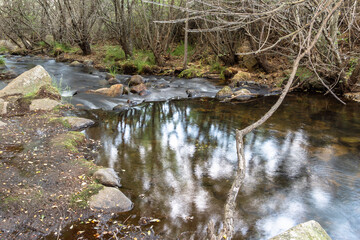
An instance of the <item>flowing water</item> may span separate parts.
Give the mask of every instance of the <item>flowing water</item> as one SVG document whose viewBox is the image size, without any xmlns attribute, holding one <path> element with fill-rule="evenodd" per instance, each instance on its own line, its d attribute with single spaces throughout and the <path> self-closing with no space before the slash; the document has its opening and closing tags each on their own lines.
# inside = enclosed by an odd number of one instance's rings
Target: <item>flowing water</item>
<svg viewBox="0 0 360 240">
<path fill-rule="evenodd" d="M 133 211 L 113 216 L 117 220 L 137 224 L 141 216 L 160 219 L 160 223 L 153 223 L 155 232 L 165 239 L 199 239 L 205 236 L 207 224 L 212 219 L 219 226 L 222 219 L 223 209 L 237 166 L 235 147 L 235 129 L 247 126 L 267 111 L 275 101 L 276 97 L 258 98 L 246 103 L 222 103 L 210 98 L 160 102 L 148 102 L 118 113 L 108 110 L 124 99 L 109 99 L 92 95 L 88 96 L 77 94 L 70 100 L 75 103 L 85 103 L 86 108 L 100 108 L 104 110 L 89 110 L 78 114 L 96 120 L 98 124 L 84 132 L 90 137 L 101 141 L 102 145 L 97 164 L 114 168 L 122 179 L 123 191 L 135 204 Z M 360 235 L 360 130 L 360 111 L 358 104 L 350 103 L 344 106 L 329 97 L 309 95 L 292 95 L 287 97 L 284 103 L 271 119 L 260 128 L 246 136 L 245 151 L 247 168 L 245 181 L 236 202 L 235 239 L 267 239 L 297 224 L 313 219 L 319 222 L 334 239 L 358 239 Z M 22 72 L 36 64 L 42 64 L 46 69 L 76 90 L 96 88 L 105 74 L 96 71 L 92 74 L 85 73 L 83 68 L 72 68 L 52 60 L 37 60 L 26 58 L 22 62 L 11 58 L 7 64 Z M 162 100 L 172 99 L 171 94 L 177 93 L 181 98 L 187 80 L 177 79 L 163 79 L 154 77 L 154 81 L 165 81 L 177 87 Z M 190 80 L 194 87 L 204 86 L 206 92 L 213 94 L 218 88 L 203 80 Z M 77 232 L 67 227 L 63 233 L 64 238 L 74 239 Z M 67 90 L 63 89 L 64 96 Z"/>
</svg>

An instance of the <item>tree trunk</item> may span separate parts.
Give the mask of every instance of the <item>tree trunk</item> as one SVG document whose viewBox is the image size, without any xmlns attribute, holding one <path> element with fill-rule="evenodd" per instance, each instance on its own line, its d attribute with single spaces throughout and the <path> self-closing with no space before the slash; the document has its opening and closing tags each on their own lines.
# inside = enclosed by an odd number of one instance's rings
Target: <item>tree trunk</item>
<svg viewBox="0 0 360 240">
<path fill-rule="evenodd" d="M 83 53 L 84 56 L 89 55 L 91 54 L 91 50 L 90 43 L 86 41 L 84 41 L 78 44 Z"/>
</svg>

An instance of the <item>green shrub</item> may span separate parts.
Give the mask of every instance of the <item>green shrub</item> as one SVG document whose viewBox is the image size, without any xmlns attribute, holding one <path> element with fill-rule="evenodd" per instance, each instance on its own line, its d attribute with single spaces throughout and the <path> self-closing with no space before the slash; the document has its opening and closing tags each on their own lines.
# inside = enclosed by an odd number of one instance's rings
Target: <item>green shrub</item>
<svg viewBox="0 0 360 240">
<path fill-rule="evenodd" d="M 0 57 L 0 66 L 6 65 L 5 64 L 5 59 L 2 57 Z"/>
<path fill-rule="evenodd" d="M 184 56 L 184 51 L 185 47 L 183 42 L 181 42 L 171 53 L 172 56 Z M 188 46 L 188 55 L 189 57 L 193 55 L 194 51 L 195 50 L 193 46 L 189 45 Z"/>
<path fill-rule="evenodd" d="M 201 70 L 193 67 L 190 67 L 190 68 L 183 70 L 178 76 L 178 77 L 183 78 L 190 78 L 201 77 L 202 75 L 200 71 Z"/>
<path fill-rule="evenodd" d="M 126 59 L 125 58 L 125 54 L 123 50 L 122 50 L 120 46 L 106 46 L 106 54 L 104 60 L 105 63 L 108 63 L 113 64 L 118 61 Z"/>
</svg>

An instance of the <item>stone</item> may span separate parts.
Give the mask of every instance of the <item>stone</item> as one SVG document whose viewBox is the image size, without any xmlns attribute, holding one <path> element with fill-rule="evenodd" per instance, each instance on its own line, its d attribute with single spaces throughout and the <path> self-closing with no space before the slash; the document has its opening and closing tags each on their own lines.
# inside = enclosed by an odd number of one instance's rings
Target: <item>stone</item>
<svg viewBox="0 0 360 240">
<path fill-rule="evenodd" d="M 113 76 L 115 75 L 109 74 L 111 73 L 106 73 L 105 75 L 105 79 L 108 80 L 115 77 Z"/>
<path fill-rule="evenodd" d="M 8 102 L 7 102 L 0 98 L 0 115 L 4 115 L 8 112 L 7 111 Z"/>
<path fill-rule="evenodd" d="M 186 92 L 187 93 L 189 98 L 200 97 L 200 93 L 194 89 L 187 89 Z"/>
<path fill-rule="evenodd" d="M 250 95 L 252 94 L 249 90 L 244 88 L 245 89 L 241 89 L 233 93 L 235 94 L 232 95 L 237 96 L 241 96 Z"/>
<path fill-rule="evenodd" d="M 63 117 L 62 120 L 66 122 L 70 125 L 72 130 L 77 130 L 89 127 L 95 124 L 96 123 L 92 120 L 84 118 L 76 117 Z"/>
<path fill-rule="evenodd" d="M 18 48 L 18 46 L 13 43 L 9 40 L 0 40 L 0 47 L 4 47 L 5 48 L 11 52 L 17 50 Z"/>
<path fill-rule="evenodd" d="M 130 87 L 138 85 L 145 83 L 144 82 L 143 78 L 139 75 L 135 75 L 131 77 L 128 84 L 129 86 Z"/>
<path fill-rule="evenodd" d="M 93 65 L 93 61 L 88 59 L 83 61 L 84 65 L 88 66 L 92 66 Z"/>
<path fill-rule="evenodd" d="M 302 223 L 290 229 L 285 232 L 270 239 L 271 240 L 331 240 L 331 238 L 330 237 L 317 221 L 312 220 L 304 223 Z"/>
<path fill-rule="evenodd" d="M 354 102 L 359 102 L 360 104 L 360 92 L 351 92 L 349 93 L 345 93 L 344 96 L 346 99 L 356 101 Z"/>
<path fill-rule="evenodd" d="M 129 105 L 125 104 L 120 104 L 116 105 L 113 109 L 115 111 L 124 111 L 129 109 Z"/>
<path fill-rule="evenodd" d="M 1 121 L 0 122 L 0 128 L 2 128 L 6 126 L 7 124 Z"/>
<path fill-rule="evenodd" d="M 232 89 L 229 86 L 225 86 L 224 88 L 219 91 L 216 95 L 217 100 L 218 99 L 222 99 L 228 97 L 230 97 L 233 93 Z"/>
<path fill-rule="evenodd" d="M 109 83 L 107 84 L 114 85 L 119 83 L 119 81 L 115 78 L 110 78 L 107 82 Z"/>
<path fill-rule="evenodd" d="M 98 183 L 100 183 L 106 186 L 113 187 L 121 187 L 120 180 L 120 179 L 114 169 L 110 168 L 104 168 L 97 170 L 94 174 L 94 178 L 100 182 Z"/>
<path fill-rule="evenodd" d="M 133 86 L 132 88 L 131 86 L 130 92 L 135 93 L 139 93 L 147 90 L 147 88 L 145 84 L 141 83 L 141 84 Z"/>
<path fill-rule="evenodd" d="M 11 70 L 6 69 L 1 72 L 0 73 L 0 80 L 7 80 L 12 79 L 18 76 L 17 75 L 13 70 Z"/>
<path fill-rule="evenodd" d="M 25 72 L 10 82 L 6 87 L 1 90 L 0 91 L 0 97 L 2 97 L 12 95 L 24 95 L 31 94 L 39 90 L 41 86 L 47 85 L 51 85 L 52 81 L 51 77 L 48 73 L 42 66 L 38 65 L 30 70 Z"/>
<path fill-rule="evenodd" d="M 70 63 L 70 66 L 74 67 L 83 66 L 83 64 L 78 61 L 74 61 Z"/>
<path fill-rule="evenodd" d="M 123 85 L 121 84 L 116 84 L 114 85 L 113 85 L 109 88 L 102 88 L 95 90 L 89 90 L 88 93 L 92 93 L 106 95 L 112 97 L 114 97 L 119 96 L 123 94 Z"/>
<path fill-rule="evenodd" d="M 62 104 L 61 103 L 61 102 L 54 100 L 46 98 L 44 99 L 36 99 L 32 101 L 29 108 L 30 108 L 30 111 L 41 110 L 48 111 L 52 110 L 56 107 Z"/>
<path fill-rule="evenodd" d="M 111 212 L 125 212 L 129 211 L 133 208 L 133 204 L 130 199 L 125 196 L 119 189 L 111 187 L 104 187 L 99 193 L 91 197 L 89 204 L 90 208 L 100 210 Z"/>
</svg>

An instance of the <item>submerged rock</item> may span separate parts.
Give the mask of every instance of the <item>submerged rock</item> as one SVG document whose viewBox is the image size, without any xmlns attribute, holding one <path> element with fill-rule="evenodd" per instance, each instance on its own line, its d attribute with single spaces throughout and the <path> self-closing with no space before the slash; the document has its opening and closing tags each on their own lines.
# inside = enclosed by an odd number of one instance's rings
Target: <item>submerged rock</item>
<svg viewBox="0 0 360 240">
<path fill-rule="evenodd" d="M 49 111 L 54 109 L 56 107 L 62 104 L 61 103 L 61 102 L 54 100 L 46 98 L 44 99 L 36 99 L 32 101 L 29 108 L 30 108 L 30 111 L 41 110 Z"/>
<path fill-rule="evenodd" d="M 317 221 L 312 220 L 307 222 L 298 225 L 290 229 L 283 233 L 272 238 L 270 239 L 273 240 L 331 240 L 331 238 L 330 237 Z"/>
<path fill-rule="evenodd" d="M 1 90 L 0 91 L 0 97 L 12 95 L 25 95 L 30 94 L 39 90 L 40 87 L 46 85 L 51 85 L 52 80 L 50 75 L 48 73 L 42 66 L 38 65 L 30 70 L 25 72 L 10 82 L 6 87 Z"/>
<path fill-rule="evenodd" d="M 121 187 L 120 180 L 120 179 L 114 169 L 110 168 L 103 168 L 105 169 L 100 169 L 94 173 L 94 175 L 95 179 L 99 181 L 102 184 L 106 186 L 115 187 Z"/>
<path fill-rule="evenodd" d="M 235 96 L 240 96 L 251 95 L 251 92 L 249 90 L 245 89 L 241 89 L 235 92 L 234 93 Z"/>
<path fill-rule="evenodd" d="M 228 86 L 225 86 L 224 88 L 219 91 L 216 95 L 216 98 L 219 99 L 223 99 L 227 97 L 230 97 L 233 93 L 232 89 Z"/>
<path fill-rule="evenodd" d="M 62 120 L 67 122 L 71 127 L 72 130 L 77 130 L 81 129 L 86 128 L 95 124 L 96 123 L 92 120 L 84 118 L 76 117 L 63 117 Z"/>
<path fill-rule="evenodd" d="M 115 212 L 125 212 L 129 211 L 133 208 L 133 204 L 130 199 L 125 196 L 119 189 L 111 187 L 106 187 L 102 190 L 97 194 L 93 196 L 92 196 L 89 202 L 89 206 L 93 209 Z"/>
</svg>

